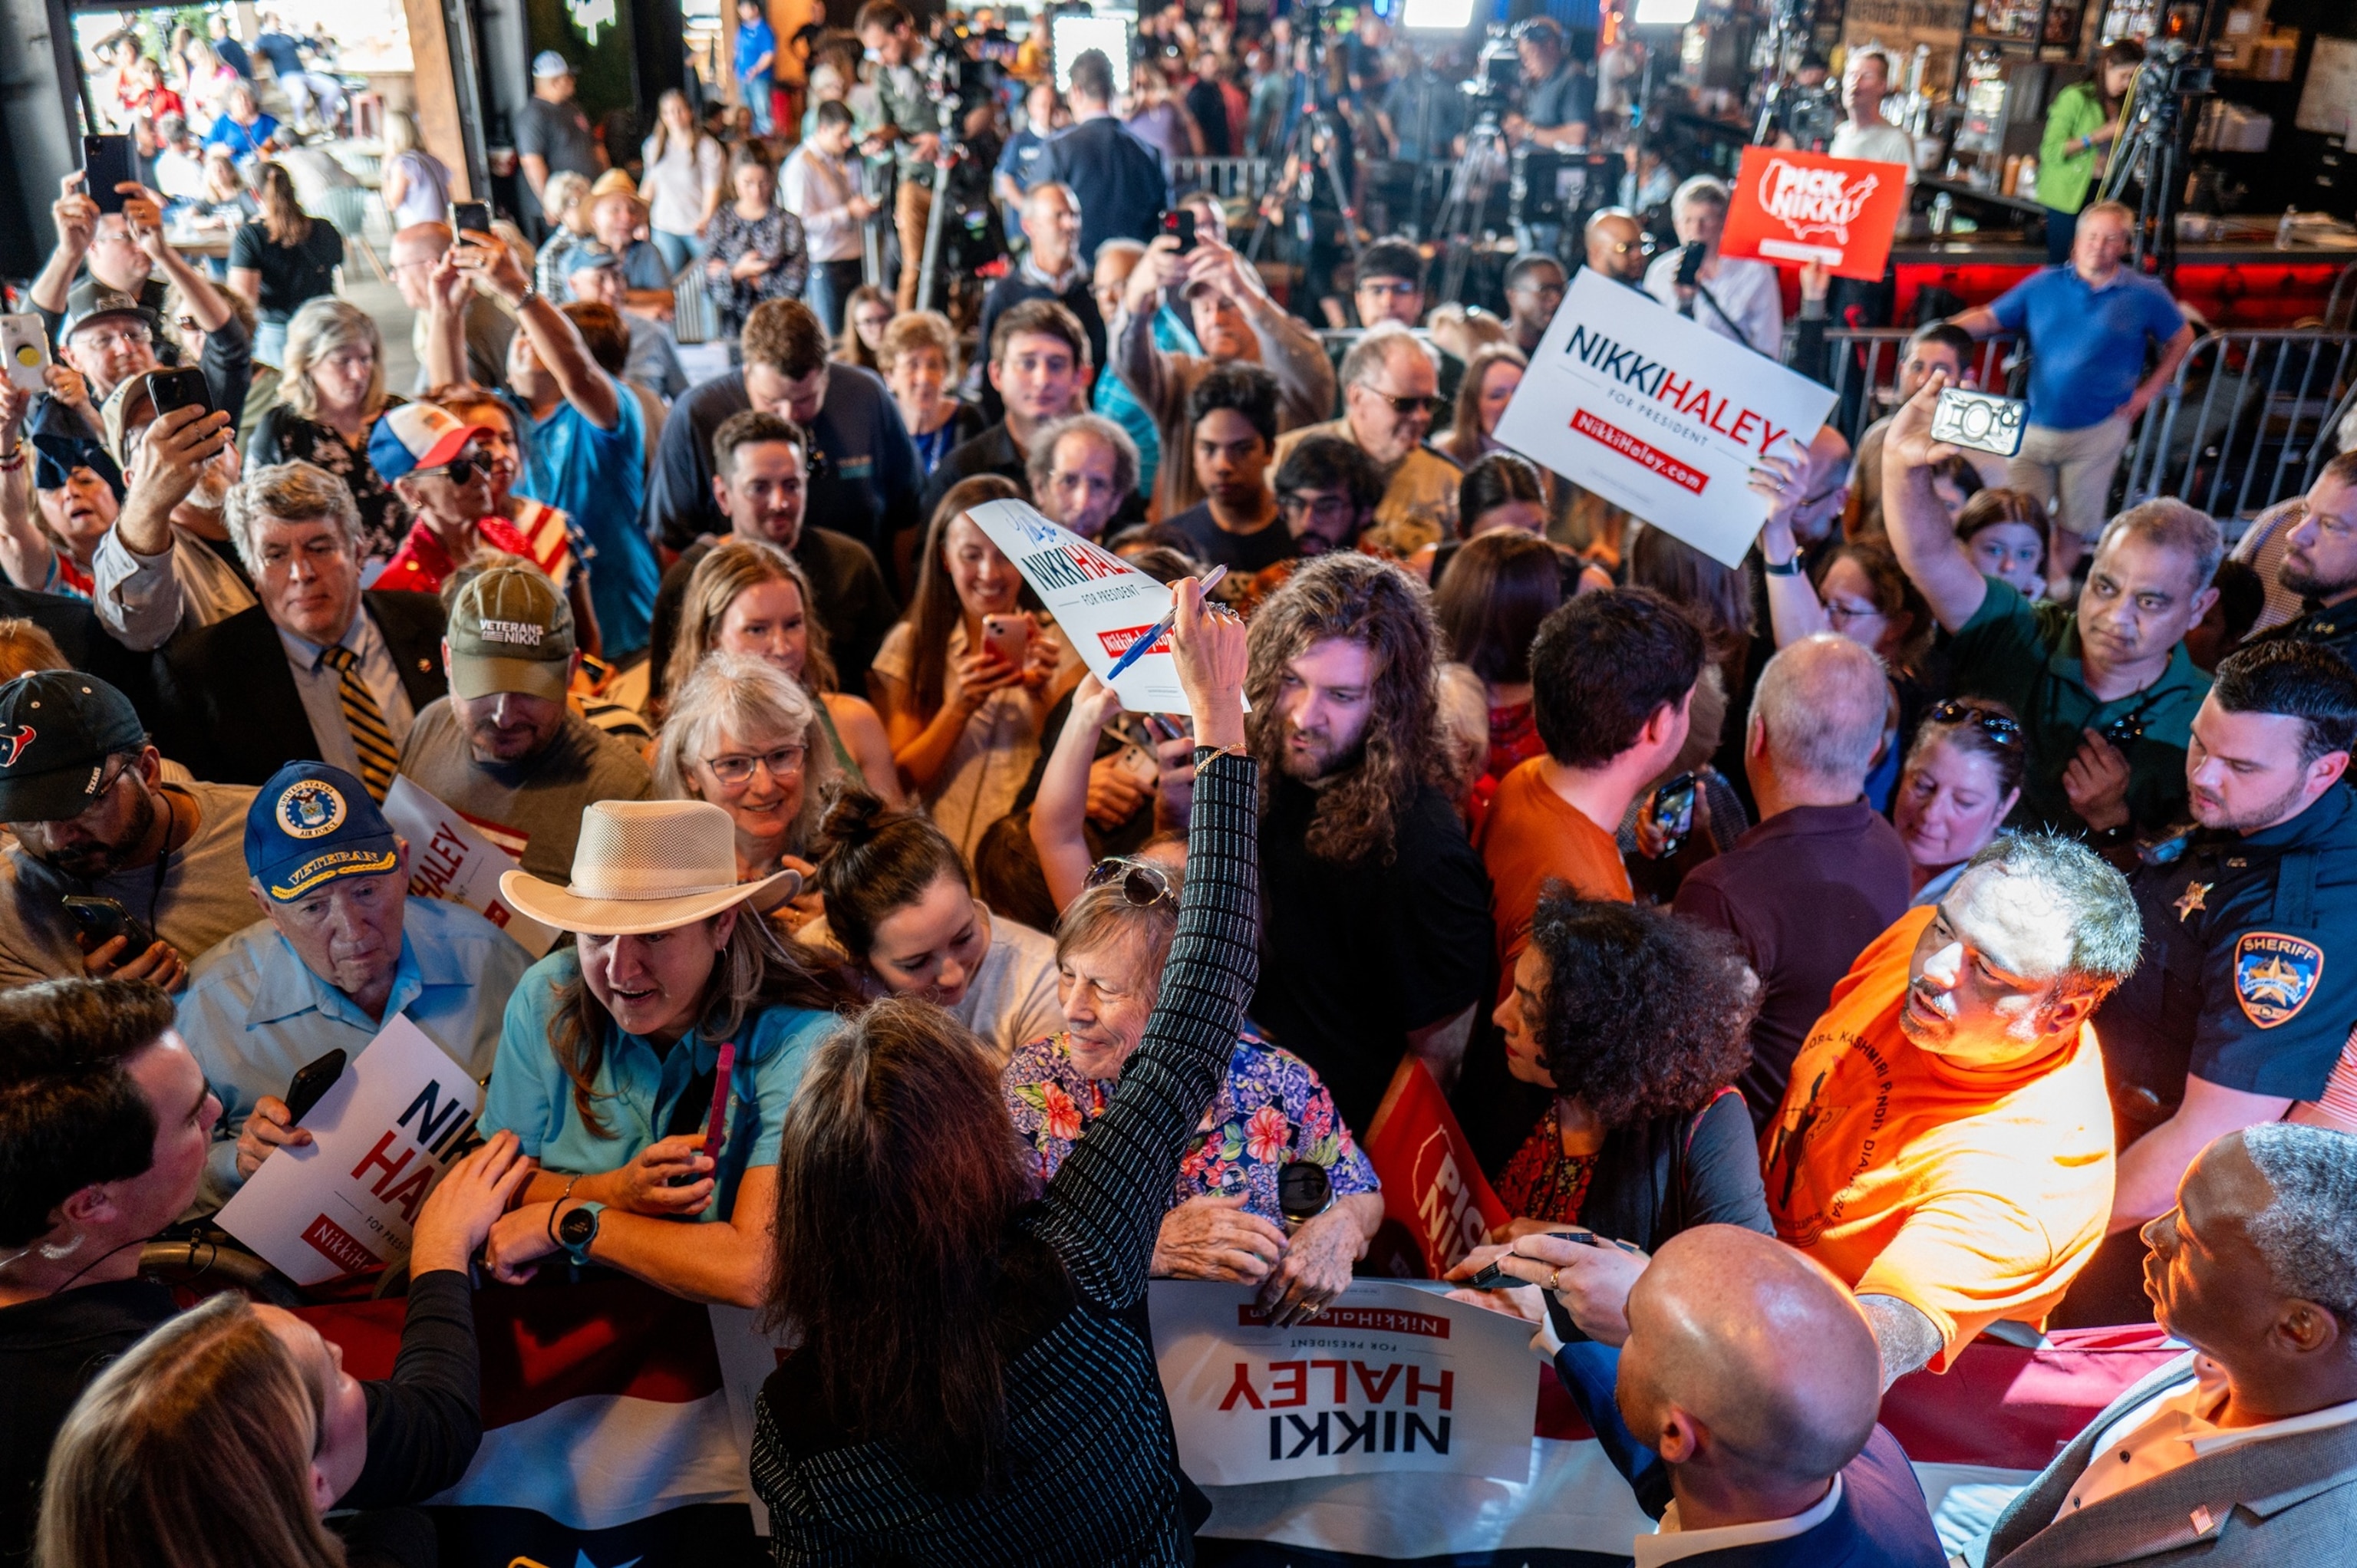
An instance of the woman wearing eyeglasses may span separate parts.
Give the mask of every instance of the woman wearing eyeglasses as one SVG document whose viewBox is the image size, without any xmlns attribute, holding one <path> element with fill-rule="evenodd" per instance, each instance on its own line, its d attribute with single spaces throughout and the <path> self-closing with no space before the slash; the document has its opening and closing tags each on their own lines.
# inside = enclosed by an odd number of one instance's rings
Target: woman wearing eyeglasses
<svg viewBox="0 0 2357 1568">
<path fill-rule="evenodd" d="M 1157 1236 L 1150 1271 L 1157 1275 L 1260 1284 L 1260 1300 L 1281 1325 L 1308 1319 L 1344 1289 L 1384 1214 L 1378 1179 L 1314 1070 L 1298 1058 L 1265 1042 L 1246 1026 L 1235 1044 L 1218 1093 L 1199 1120 Z M 1182 843 L 1098 862 L 1060 918 L 1055 940 L 1056 990 L 1063 1027 L 1018 1047 L 1000 1077 L 1007 1109 L 1042 1186 L 1104 1112 L 1154 1010 L 1178 924 Z M 1327 1174 L 1325 1207 L 1288 1232 L 1278 1185 L 1288 1165 L 1312 1163 Z"/>
<path fill-rule="evenodd" d="M 1994 840 L 2018 800 L 2026 756 L 2019 722 L 2006 704 L 1986 699 L 1966 698 L 1942 702 L 1929 709 L 1908 754 L 1891 810 L 1892 820 L 1913 864 L 1912 907 L 1936 904 L 1972 857 Z"/>
<path fill-rule="evenodd" d="M 821 831 L 817 881 L 826 913 L 799 933 L 803 946 L 840 960 L 848 983 L 871 999 L 899 994 L 930 1002 L 946 1010 L 1004 1060 L 1018 1045 L 1049 1032 L 1062 1021 L 1056 1004 L 1054 945 L 1047 934 L 994 914 L 974 894 L 966 865 L 944 832 L 921 812 L 890 811 L 866 791 L 846 789 L 827 811 Z"/>
<path fill-rule="evenodd" d="M 817 872 L 806 856 L 814 854 L 821 814 L 841 775 L 815 703 L 788 673 L 758 656 L 721 651 L 703 660 L 675 692 L 657 746 L 653 770 L 658 798 L 707 800 L 726 810 L 734 825 L 738 881 L 759 881 L 784 868 L 798 872 L 807 890 Z M 821 912 L 814 890 L 770 912 L 791 930 L 798 930 Z"/>
</svg>

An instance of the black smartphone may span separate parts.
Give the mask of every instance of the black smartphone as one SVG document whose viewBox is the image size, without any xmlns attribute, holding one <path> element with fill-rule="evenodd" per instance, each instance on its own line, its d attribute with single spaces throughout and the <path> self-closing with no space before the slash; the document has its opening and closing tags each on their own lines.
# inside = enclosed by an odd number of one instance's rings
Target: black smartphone
<svg viewBox="0 0 2357 1568">
<path fill-rule="evenodd" d="M 146 952 L 156 940 L 150 927 L 129 913 L 118 900 L 102 896 L 68 895 L 60 902 L 73 921 L 85 951 L 91 951 L 121 935 L 129 938 L 120 960 L 129 961 Z"/>
<path fill-rule="evenodd" d="M 492 220 L 490 206 L 487 201 L 456 201 L 451 204 L 451 221 L 455 238 L 463 243 L 465 235 L 470 232 L 490 235 Z"/>
<path fill-rule="evenodd" d="M 1481 1289 L 1512 1288 L 1530 1283 L 1505 1273 L 1498 1266 L 1502 1258 L 1484 1267 L 1467 1282 L 1469 1288 Z M 1592 1231 L 1577 1227 L 1564 1230 L 1547 1232 L 1554 1239 L 1573 1240 L 1590 1245 L 1603 1245 Z"/>
<path fill-rule="evenodd" d="M 148 388 L 157 417 L 175 409 L 193 406 L 206 413 L 212 412 L 212 400 L 209 385 L 201 370 L 190 368 L 153 371 L 148 377 Z"/>
<path fill-rule="evenodd" d="M 134 138 L 127 134 L 92 134 L 82 137 L 86 193 L 94 200 L 101 214 L 122 212 L 128 199 L 116 186 L 138 179 Z"/>
<path fill-rule="evenodd" d="M 1652 817 L 1663 835 L 1663 845 L 1656 858 L 1667 858 L 1677 853 L 1692 830 L 1696 784 L 1695 774 L 1687 772 L 1679 775 L 1658 788 L 1652 794 Z"/>
<path fill-rule="evenodd" d="M 1694 287 L 1699 283 L 1699 273 L 1706 252 L 1706 245 L 1698 242 L 1687 243 L 1683 249 L 1675 278 L 1676 285 L 1684 287 Z"/>
<path fill-rule="evenodd" d="M 1196 248 L 1198 242 L 1197 214 L 1190 209 L 1184 208 L 1165 212 L 1161 220 L 1162 232 L 1176 237 L 1178 242 L 1177 247 L 1178 254 L 1187 254 Z"/>
<path fill-rule="evenodd" d="M 284 1097 L 288 1112 L 289 1124 L 297 1126 L 342 1075 L 347 1063 L 347 1053 L 341 1048 L 333 1048 L 319 1058 L 307 1064 L 295 1074 Z"/>
</svg>

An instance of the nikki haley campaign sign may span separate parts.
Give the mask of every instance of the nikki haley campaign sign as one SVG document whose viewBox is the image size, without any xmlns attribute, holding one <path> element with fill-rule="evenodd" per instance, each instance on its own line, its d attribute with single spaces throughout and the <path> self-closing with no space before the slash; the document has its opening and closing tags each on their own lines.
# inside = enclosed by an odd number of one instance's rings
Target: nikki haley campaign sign
<svg viewBox="0 0 2357 1568">
<path fill-rule="evenodd" d="M 1749 473 L 1765 453 L 1805 448 L 1835 403 L 1832 391 L 1684 317 L 1643 294 L 1584 269 L 1575 278 L 1495 433 L 1508 446 L 1729 566 L 1739 564 L 1766 518 L 1767 501 L 1746 487 Z"/>
<path fill-rule="evenodd" d="M 1752 146 L 1743 152 L 1721 242 L 1722 255 L 1788 263 L 1822 262 L 1835 275 L 1877 282 L 1882 278 L 1898 220 L 1905 209 L 1908 171 L 1903 166 L 1883 162 L 1833 158 L 1811 153 Z"/>
</svg>

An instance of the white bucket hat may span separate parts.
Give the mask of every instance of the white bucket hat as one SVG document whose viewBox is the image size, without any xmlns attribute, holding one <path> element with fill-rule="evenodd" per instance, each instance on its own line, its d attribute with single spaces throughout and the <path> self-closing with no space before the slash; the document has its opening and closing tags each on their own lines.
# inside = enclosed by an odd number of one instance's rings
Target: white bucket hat
<svg viewBox="0 0 2357 1568">
<path fill-rule="evenodd" d="M 690 925 L 749 899 L 767 908 L 793 897 L 802 886 L 799 873 L 787 869 L 758 882 L 737 883 L 732 818 L 718 805 L 694 800 L 607 800 L 585 807 L 569 885 L 564 887 L 518 870 L 501 875 L 500 893 L 520 911 L 543 924 L 581 934 L 612 936 L 652 933 Z"/>
</svg>

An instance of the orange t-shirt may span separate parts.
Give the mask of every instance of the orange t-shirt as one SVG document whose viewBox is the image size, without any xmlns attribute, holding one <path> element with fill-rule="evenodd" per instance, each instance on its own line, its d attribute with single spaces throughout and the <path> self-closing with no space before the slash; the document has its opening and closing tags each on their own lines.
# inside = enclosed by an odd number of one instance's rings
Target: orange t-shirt
<svg viewBox="0 0 2357 1568">
<path fill-rule="evenodd" d="M 1543 755 L 1517 765 L 1500 782 L 1495 801 L 1482 822 L 1477 841 L 1492 885 L 1492 908 L 1501 969 L 1501 998 L 1512 993 L 1513 961 L 1527 942 L 1529 926 L 1544 883 L 1559 878 L 1585 899 L 1631 902 L 1634 895 L 1613 833 L 1594 822 L 1548 786 L 1541 770 L 1547 760 Z"/>
<path fill-rule="evenodd" d="M 2089 1025 L 2073 1046 L 2015 1073 L 1963 1073 L 1913 1045 L 1900 1026 L 1913 948 L 1935 909 L 1912 909 L 1868 946 L 1841 982 L 1795 1059 L 1788 1090 L 1761 1143 L 1768 1201 L 1779 1234 L 1863 1294 L 1891 1295 L 1921 1310 L 1944 1337 L 1935 1371 L 1987 1324 L 2002 1318 L 2040 1322 L 2103 1239 L 2113 1199 L 2115 1164 L 2112 1116 L 2096 1035 Z"/>
</svg>

